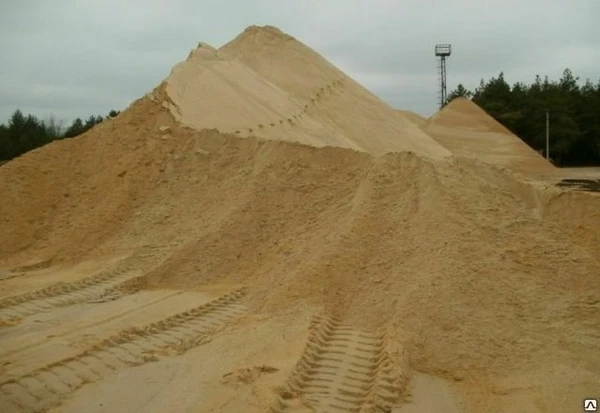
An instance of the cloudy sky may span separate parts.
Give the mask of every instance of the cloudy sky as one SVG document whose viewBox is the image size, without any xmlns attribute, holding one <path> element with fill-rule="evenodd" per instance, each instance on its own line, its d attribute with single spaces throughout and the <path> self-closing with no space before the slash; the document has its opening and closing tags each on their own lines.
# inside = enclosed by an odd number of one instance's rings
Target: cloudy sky
<svg viewBox="0 0 600 413">
<path fill-rule="evenodd" d="M 437 79 L 434 44 L 452 43 L 453 53 L 448 62 L 448 86 L 451 91 L 459 82 L 472 89 L 484 78 L 494 76 L 503 70 L 509 82 L 532 81 L 536 73 L 558 79 L 566 66 L 583 79 L 600 80 L 600 0 L 513 0 L 493 1 L 471 0 L 194 0 L 0 0 L 0 49 L 3 53 L 0 68 L 0 122 L 5 121 L 16 108 L 43 118 L 52 115 L 67 120 L 92 114 L 106 114 L 111 108 L 124 109 L 134 100 L 151 90 L 168 75 L 172 66 L 185 59 L 200 40 L 219 48 L 250 25 L 274 25 L 311 47 L 394 107 L 412 110 L 428 117 L 436 111 Z"/>
</svg>

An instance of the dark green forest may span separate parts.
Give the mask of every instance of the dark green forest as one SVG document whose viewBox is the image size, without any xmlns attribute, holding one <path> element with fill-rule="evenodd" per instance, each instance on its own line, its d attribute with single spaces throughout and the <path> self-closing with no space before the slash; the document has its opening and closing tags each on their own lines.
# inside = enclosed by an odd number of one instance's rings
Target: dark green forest
<svg viewBox="0 0 600 413">
<path fill-rule="evenodd" d="M 482 79 L 478 87 L 472 92 L 460 84 L 450 93 L 448 101 L 460 96 L 470 98 L 498 121 L 526 142 L 532 148 L 545 154 L 546 118 L 547 110 L 550 117 L 550 157 L 556 166 L 571 166 L 600 165 L 600 80 L 595 84 L 588 80 L 582 83 L 569 69 L 565 69 L 561 78 L 552 82 L 546 76 L 543 80 L 538 74 L 530 85 L 520 82 L 510 85 L 506 82 L 503 72 L 487 81 Z M 43 121 L 30 114 L 26 116 L 17 109 L 6 124 L 0 124 L 0 161 L 10 160 L 25 153 L 55 140 L 74 137 L 80 135 L 105 119 L 118 115 L 118 111 L 112 110 L 107 117 L 91 116 L 85 121 L 79 118 L 75 119 L 70 126 L 63 128 L 53 119 Z"/>
<path fill-rule="evenodd" d="M 538 74 L 531 85 L 519 82 L 509 86 L 502 72 L 488 81 L 482 79 L 479 85 L 474 91 L 470 91 L 460 84 L 449 95 L 448 102 L 457 97 L 461 96 L 469 98 L 507 128 L 526 142 L 529 146 L 545 155 L 546 139 L 546 112 L 549 112 L 550 158 L 556 166 L 571 166 L 600 165 L 600 80 L 595 84 L 588 79 L 582 84 L 569 69 L 565 69 L 561 78 L 556 81 L 550 81 L 546 76 L 543 80 Z"/>
<path fill-rule="evenodd" d="M 52 117 L 47 120 L 40 120 L 35 116 L 30 114 L 26 116 L 18 109 L 12 115 L 7 124 L 0 124 L 0 162 L 10 160 L 27 152 L 42 146 L 55 140 L 75 137 L 87 131 L 104 120 L 118 115 L 120 111 L 112 110 L 106 117 L 98 116 L 91 116 L 85 121 L 80 118 L 75 119 L 70 126 L 64 128 Z"/>
</svg>

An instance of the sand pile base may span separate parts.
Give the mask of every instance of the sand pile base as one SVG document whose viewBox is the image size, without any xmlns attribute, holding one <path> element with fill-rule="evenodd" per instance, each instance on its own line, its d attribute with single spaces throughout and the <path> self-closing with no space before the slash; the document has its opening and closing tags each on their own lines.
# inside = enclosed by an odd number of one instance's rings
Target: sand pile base
<svg viewBox="0 0 600 413">
<path fill-rule="evenodd" d="M 159 102 L 144 97 L 114 120 L 107 121 L 80 138 L 54 143 L 0 168 L 0 191 L 6 199 L 0 206 L 3 231 L 0 237 L 0 268 L 66 267 L 83 261 L 113 258 L 154 248 L 163 258 L 144 268 L 144 278 L 135 280 L 135 289 L 196 289 L 219 285 L 244 285 L 244 304 L 256 318 L 290 316 L 312 308 L 364 331 L 387 331 L 388 341 L 405 347 L 412 369 L 450 380 L 466 402 L 465 411 L 504 411 L 536 404 L 538 411 L 564 411 L 574 400 L 593 394 L 600 379 L 598 302 L 593 292 L 600 272 L 599 196 L 525 185 L 508 172 L 463 157 L 435 162 L 408 152 L 376 156 L 341 148 L 317 148 L 273 140 L 243 139 L 209 130 L 195 131 L 178 126 L 159 103 L 163 92 L 158 88 L 152 96 Z"/>
</svg>

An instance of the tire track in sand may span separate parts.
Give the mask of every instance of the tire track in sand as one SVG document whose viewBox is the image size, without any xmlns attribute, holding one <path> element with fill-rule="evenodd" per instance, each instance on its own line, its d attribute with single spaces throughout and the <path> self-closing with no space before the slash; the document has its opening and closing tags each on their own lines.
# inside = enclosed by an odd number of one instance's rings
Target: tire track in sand
<svg viewBox="0 0 600 413">
<path fill-rule="evenodd" d="M 4 272 L 0 272 L 0 281 L 2 281 L 25 275 L 26 273 L 21 272 L 3 271 Z"/>
<path fill-rule="evenodd" d="M 62 398 L 87 383 L 98 381 L 115 371 L 157 360 L 157 355 L 166 354 L 180 354 L 210 340 L 211 335 L 245 313 L 247 308 L 238 302 L 245 295 L 241 289 L 203 305 L 140 328 L 130 328 L 110 337 L 99 344 L 77 355 L 38 369 L 22 377 L 5 381 L 0 384 L 0 410 L 4 413 L 44 412 L 60 404 Z"/>
<path fill-rule="evenodd" d="M 385 338 L 383 334 L 358 330 L 333 318 L 319 318 L 313 320 L 307 346 L 301 358 L 296 365 L 282 392 L 271 407 L 272 413 L 285 413 L 308 408 L 317 413 L 350 412 L 362 413 L 390 411 L 391 407 L 400 401 L 401 392 L 393 373 L 392 366 L 386 350 Z"/>
<path fill-rule="evenodd" d="M 48 338 L 59 339 L 74 334 L 75 330 L 79 332 L 109 324 L 115 320 L 136 312 L 140 312 L 149 307 L 154 306 L 163 301 L 168 300 L 174 297 L 185 293 L 185 291 L 178 291 L 166 296 L 163 296 L 155 300 L 128 309 L 117 314 L 103 319 L 99 321 L 77 325 L 73 328 L 50 336 L 45 336 L 39 340 L 30 342 L 15 349 L 5 352 L 0 352 L 0 359 L 7 359 L 19 354 L 30 352 L 37 347 L 38 348 L 46 342 Z"/>
<path fill-rule="evenodd" d="M 159 254 L 142 251 L 127 258 L 110 268 L 90 277 L 70 283 L 61 282 L 40 290 L 22 294 L 0 300 L 0 325 L 10 325 L 28 316 L 45 311 L 51 308 L 65 306 L 80 302 L 84 302 L 103 295 L 107 291 L 111 291 L 127 281 L 140 276 L 139 269 L 158 260 Z"/>
</svg>

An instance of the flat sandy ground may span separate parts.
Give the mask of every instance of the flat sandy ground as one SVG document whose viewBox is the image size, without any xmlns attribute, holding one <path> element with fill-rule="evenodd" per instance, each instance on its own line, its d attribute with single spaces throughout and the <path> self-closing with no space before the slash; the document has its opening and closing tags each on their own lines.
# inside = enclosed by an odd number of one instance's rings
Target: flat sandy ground
<svg viewBox="0 0 600 413">
<path fill-rule="evenodd" d="M 160 413 L 169 411 L 186 412 L 263 412 L 277 405 L 278 394 L 298 361 L 306 357 L 305 351 L 312 314 L 308 311 L 267 318 L 249 315 L 243 303 L 243 292 L 238 296 L 228 295 L 236 286 L 218 286 L 205 291 L 157 290 L 124 294 L 115 299 L 104 301 L 90 291 L 92 287 L 79 289 L 76 296 L 65 302 L 70 293 L 52 294 L 1 309 L 0 314 L 5 322 L 13 316 L 11 324 L 0 329 L 1 351 L 0 411 L 4 413 L 35 411 L 107 413 L 134 412 Z M 416 372 L 412 379 L 405 404 L 392 410 L 399 413 L 422 412 L 461 412 L 448 382 Z M 4 273 L 2 293 L 9 291 L 23 293 L 45 287 L 51 279 L 79 281 L 73 272 L 34 271 L 16 274 Z M 359 368 L 350 345 L 346 351 L 337 352 L 333 363 L 338 371 L 352 377 L 369 379 L 368 362 L 363 361 L 366 370 Z M 197 315 L 192 312 L 221 297 L 230 297 L 210 311 Z M 77 268 L 90 270 L 111 263 L 88 263 Z M 190 316 L 180 321 L 172 317 L 186 313 Z M 329 342 L 324 345 L 322 355 L 328 355 Z M 330 385 L 343 389 L 345 384 L 341 381 Z M 120 278 L 132 277 L 136 274 L 124 272 Z M 328 367 L 323 367 L 321 373 L 327 378 Z M 351 407 L 353 398 L 349 397 L 347 404 L 339 405 Z M 306 411 L 289 408 L 281 411 Z M 345 411 L 340 407 L 331 411 Z"/>
<path fill-rule="evenodd" d="M 535 177 L 524 178 L 524 180 L 534 183 L 537 182 L 548 185 L 555 185 L 563 180 L 568 179 L 600 180 L 600 167 L 557 167 L 551 174 L 541 174 Z"/>
<path fill-rule="evenodd" d="M 600 167 L 576 167 L 574 168 L 559 168 L 560 174 L 566 178 L 596 179 L 600 179 Z"/>
</svg>

